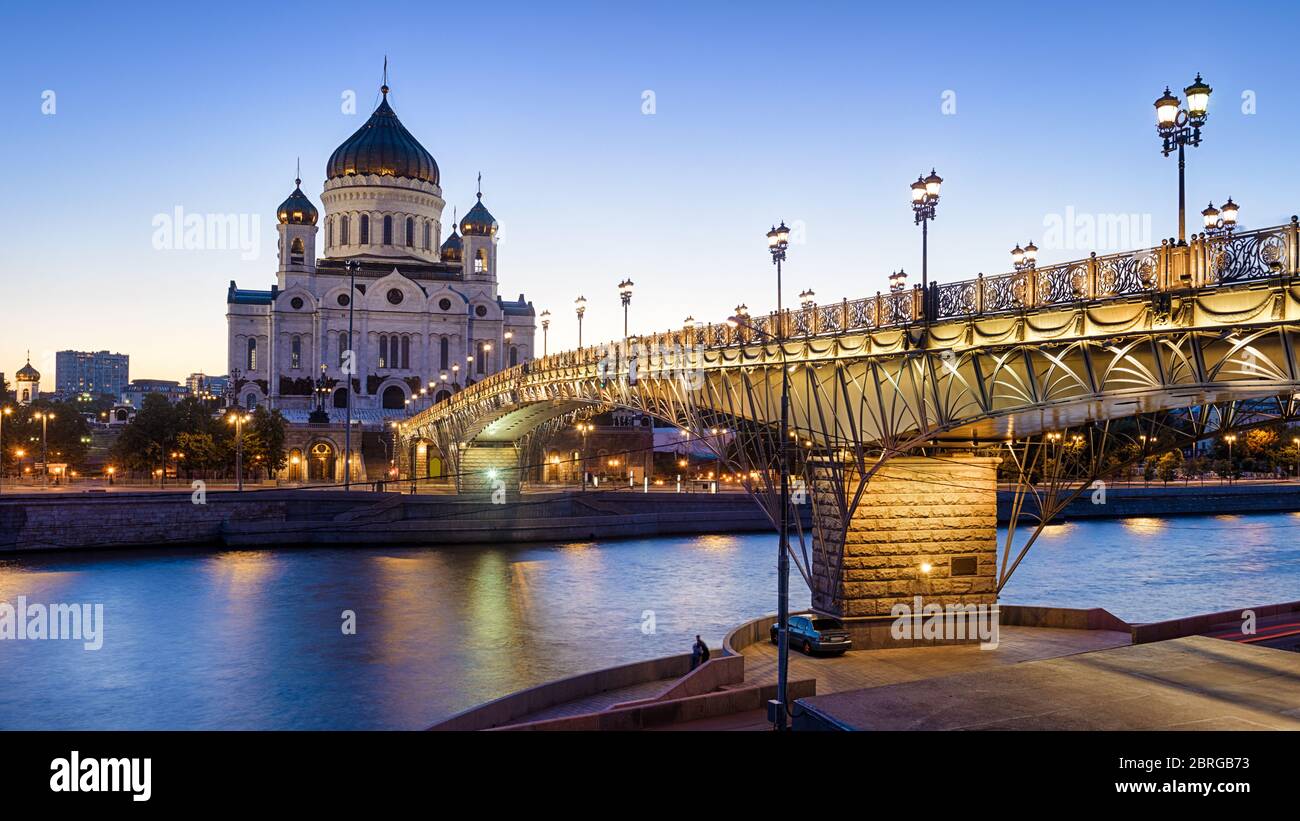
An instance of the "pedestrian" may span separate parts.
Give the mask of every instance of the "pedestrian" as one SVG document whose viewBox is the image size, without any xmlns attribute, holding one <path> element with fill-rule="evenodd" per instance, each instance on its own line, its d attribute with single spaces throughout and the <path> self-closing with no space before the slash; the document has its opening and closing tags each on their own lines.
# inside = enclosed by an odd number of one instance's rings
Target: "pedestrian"
<svg viewBox="0 0 1300 821">
<path fill-rule="evenodd" d="M 691 669 L 693 670 L 701 664 L 709 660 L 709 650 L 706 644 L 702 641 L 701 637 L 697 634 L 695 642 L 692 648 L 692 656 Z"/>
</svg>

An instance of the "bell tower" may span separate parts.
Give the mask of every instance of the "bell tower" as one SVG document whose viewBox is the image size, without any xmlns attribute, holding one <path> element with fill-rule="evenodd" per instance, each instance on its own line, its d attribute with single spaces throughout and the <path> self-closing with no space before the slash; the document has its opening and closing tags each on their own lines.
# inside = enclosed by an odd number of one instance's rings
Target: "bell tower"
<svg viewBox="0 0 1300 821">
<path fill-rule="evenodd" d="M 316 265 L 315 243 L 317 230 L 318 211 L 301 190 L 301 180 L 299 176 L 295 181 L 295 189 L 277 210 L 279 241 L 279 273 L 314 273 Z"/>
</svg>

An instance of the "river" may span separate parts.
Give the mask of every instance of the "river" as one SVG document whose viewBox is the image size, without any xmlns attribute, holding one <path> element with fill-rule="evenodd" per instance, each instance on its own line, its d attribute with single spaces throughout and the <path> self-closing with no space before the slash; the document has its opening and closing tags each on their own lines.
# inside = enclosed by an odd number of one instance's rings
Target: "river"
<svg viewBox="0 0 1300 821">
<path fill-rule="evenodd" d="M 0 728 L 73 729 L 418 729 L 474 704 L 551 679 L 624 662 L 687 651 L 697 632 L 714 648 L 730 627 L 775 608 L 775 548 L 771 535 L 660 538 L 543 546 L 187 551 L 80 552 L 0 558 L 0 601 L 103 603 L 103 647 L 93 651 L 74 641 L 0 640 Z M 1144 621 L 1300 598 L 1300 514 L 1077 521 L 1049 528 L 1003 592 L 1004 602 L 1106 608 L 1126 620 Z M 792 607 L 807 606 L 809 593 L 796 571 L 792 579 Z M 355 614 L 355 634 L 344 634 L 345 610 Z"/>
</svg>

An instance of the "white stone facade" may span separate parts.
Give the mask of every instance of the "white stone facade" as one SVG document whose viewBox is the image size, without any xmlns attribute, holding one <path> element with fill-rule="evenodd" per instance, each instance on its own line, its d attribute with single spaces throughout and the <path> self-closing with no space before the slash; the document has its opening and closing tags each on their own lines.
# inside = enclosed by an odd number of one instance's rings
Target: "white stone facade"
<svg viewBox="0 0 1300 821">
<path fill-rule="evenodd" d="M 304 422 L 315 405 L 315 382 L 323 371 L 327 383 L 325 407 L 332 421 L 341 421 L 347 405 L 346 386 L 353 377 L 352 417 L 370 427 L 436 400 L 502 369 L 534 358 L 535 310 L 520 293 L 518 300 L 502 300 L 498 293 L 495 224 L 488 231 L 466 219 L 464 238 L 454 233 L 443 250 L 442 215 L 445 204 L 434 167 L 433 180 L 361 172 L 336 175 L 324 184 L 322 219 L 298 189 L 279 210 L 279 268 L 275 285 L 268 291 L 239 289 L 232 280 L 228 293 L 228 366 L 238 404 L 279 408 L 292 422 Z M 349 264 L 356 263 L 355 290 L 349 291 Z M 321 229 L 325 257 L 316 259 L 317 237 Z M 476 214 L 488 214 L 479 204 Z"/>
</svg>

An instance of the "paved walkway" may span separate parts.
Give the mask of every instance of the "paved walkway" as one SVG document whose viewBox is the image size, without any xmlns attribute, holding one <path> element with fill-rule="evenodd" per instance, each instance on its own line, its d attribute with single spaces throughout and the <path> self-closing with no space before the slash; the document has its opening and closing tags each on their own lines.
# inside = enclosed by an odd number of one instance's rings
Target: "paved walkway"
<svg viewBox="0 0 1300 821">
<path fill-rule="evenodd" d="M 985 650 L 974 644 L 948 645 L 849 652 L 839 657 L 808 657 L 797 651 L 791 650 L 790 679 L 816 677 L 818 695 L 847 690 L 886 685 L 1001 667 L 1010 664 L 1128 645 L 1131 639 L 1127 632 L 1005 626 L 1000 628 L 1000 643 L 996 648 Z M 776 645 L 760 643 L 744 648 L 746 684 L 767 683 L 776 681 Z"/>
<path fill-rule="evenodd" d="M 839 726 L 862 730 L 1176 730 L 1300 729 L 1300 654 L 1197 636 L 1035 661 L 976 672 L 817 696 L 803 701 L 810 710 Z"/>
</svg>

